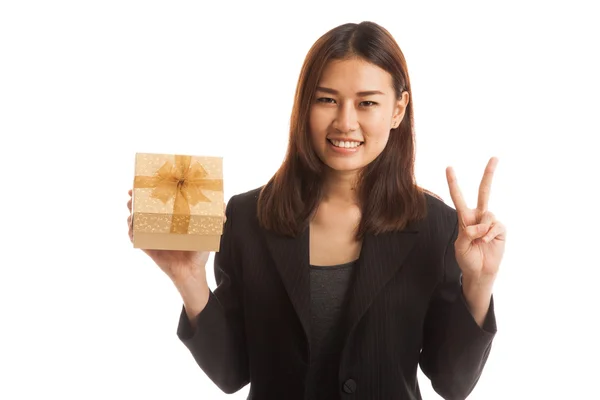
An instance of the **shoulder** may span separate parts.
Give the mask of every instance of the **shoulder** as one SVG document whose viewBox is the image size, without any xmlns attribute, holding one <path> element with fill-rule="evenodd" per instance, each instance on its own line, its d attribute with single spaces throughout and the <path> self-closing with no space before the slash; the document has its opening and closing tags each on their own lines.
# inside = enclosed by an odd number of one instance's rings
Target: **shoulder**
<svg viewBox="0 0 600 400">
<path fill-rule="evenodd" d="M 427 208 L 427 215 L 425 219 L 422 223 L 424 224 L 423 228 L 428 231 L 447 238 L 453 234 L 458 221 L 458 216 L 456 210 L 448 204 L 442 199 L 428 193 L 425 193 Z"/>
<path fill-rule="evenodd" d="M 237 221 L 241 220 L 246 222 L 250 222 L 256 220 L 257 207 L 258 199 L 263 186 L 244 192 L 235 194 L 228 199 L 227 203 L 226 212 L 228 220 L 233 217 Z"/>
<path fill-rule="evenodd" d="M 456 218 L 457 214 L 455 209 L 447 203 L 441 198 L 429 193 L 425 193 L 425 197 L 427 205 L 427 209 L 428 213 L 433 216 L 441 216 L 445 217 Z"/>
<path fill-rule="evenodd" d="M 263 186 L 244 192 L 235 194 L 229 199 L 228 204 L 233 204 L 236 209 L 240 208 L 255 207 L 258 201 L 259 196 Z"/>
</svg>

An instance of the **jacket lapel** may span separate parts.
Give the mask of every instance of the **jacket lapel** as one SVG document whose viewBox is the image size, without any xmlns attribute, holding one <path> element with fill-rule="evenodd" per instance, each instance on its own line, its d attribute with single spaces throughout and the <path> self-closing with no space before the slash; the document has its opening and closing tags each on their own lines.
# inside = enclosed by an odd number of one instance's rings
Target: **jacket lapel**
<svg viewBox="0 0 600 400">
<path fill-rule="evenodd" d="M 266 240 L 268 247 L 292 304 L 304 329 L 307 341 L 310 336 L 310 324 L 311 320 L 310 311 L 310 286 L 309 263 L 309 231 L 307 227 L 297 238 L 287 237 L 266 231 Z"/>
<path fill-rule="evenodd" d="M 348 292 L 346 311 L 341 321 L 341 331 L 345 337 L 352 332 L 377 295 L 393 276 L 398 272 L 407 256 L 416 243 L 418 231 L 417 223 L 412 222 L 404 230 L 400 231 L 384 233 L 379 235 L 366 235 L 363 241 L 361 252 L 356 268 L 353 283 Z"/>
</svg>

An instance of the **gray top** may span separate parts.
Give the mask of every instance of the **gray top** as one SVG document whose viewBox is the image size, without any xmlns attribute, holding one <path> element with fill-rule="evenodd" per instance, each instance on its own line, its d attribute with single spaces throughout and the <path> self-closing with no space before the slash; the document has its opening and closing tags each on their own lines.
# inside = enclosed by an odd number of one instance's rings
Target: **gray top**
<svg viewBox="0 0 600 400">
<path fill-rule="evenodd" d="M 347 293 L 351 283 L 353 267 L 357 261 L 334 266 L 310 266 L 311 306 L 311 379 L 314 379 L 315 391 L 310 399 L 328 399 L 337 398 L 339 392 L 338 383 L 339 355 L 341 348 L 339 326 L 341 314 L 346 305 Z"/>
</svg>

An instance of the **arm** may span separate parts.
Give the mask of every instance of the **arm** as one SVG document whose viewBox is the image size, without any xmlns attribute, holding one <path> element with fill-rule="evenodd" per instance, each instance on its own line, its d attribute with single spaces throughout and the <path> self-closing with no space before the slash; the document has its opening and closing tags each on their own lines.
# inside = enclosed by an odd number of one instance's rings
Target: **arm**
<svg viewBox="0 0 600 400">
<path fill-rule="evenodd" d="M 462 282 L 462 293 L 470 311 L 476 323 L 485 330 L 487 327 L 483 325 L 486 323 L 489 310 L 492 302 L 493 290 L 493 278 L 489 281 L 479 281 L 475 278 L 468 278 L 463 275 Z"/>
<path fill-rule="evenodd" d="M 231 198 L 227 205 L 226 213 L 227 217 L 221 239 L 220 250 L 214 256 L 214 270 L 217 286 L 213 293 L 205 282 L 177 285 L 184 302 L 177 331 L 178 337 L 189 350 L 197 363 L 210 379 L 225 393 L 235 393 L 249 383 L 249 373 L 248 358 L 245 342 L 244 320 L 241 293 L 241 284 L 235 268 L 238 264 L 233 246 L 233 226 L 235 219 L 233 212 L 235 199 Z"/>
<path fill-rule="evenodd" d="M 420 362 L 423 372 L 430 380 L 435 391 L 445 399 L 450 400 L 465 399 L 472 391 L 480 377 L 488 357 L 496 330 L 496 324 L 492 296 L 480 302 L 472 303 L 477 307 L 489 305 L 483 312 L 478 308 L 472 313 L 463 292 L 461 281 L 461 272 L 455 257 L 454 245 L 458 232 L 458 227 L 456 224 L 444 253 L 443 267 L 444 275 L 435 292 L 430 303 L 424 326 L 423 346 Z M 475 318 L 481 319 L 480 326 Z"/>
</svg>

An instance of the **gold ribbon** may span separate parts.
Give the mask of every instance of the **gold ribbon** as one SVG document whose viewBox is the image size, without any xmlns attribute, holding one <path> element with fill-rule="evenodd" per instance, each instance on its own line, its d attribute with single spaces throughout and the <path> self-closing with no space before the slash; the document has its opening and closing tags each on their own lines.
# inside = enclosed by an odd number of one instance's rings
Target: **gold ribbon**
<svg viewBox="0 0 600 400">
<path fill-rule="evenodd" d="M 221 179 L 205 179 L 208 174 L 199 162 L 191 163 L 191 156 L 185 156 L 175 155 L 175 163 L 168 161 L 152 176 L 134 176 L 134 188 L 152 188 L 151 197 L 159 200 L 166 204 L 170 199 L 174 198 L 173 218 L 171 224 L 170 233 L 188 233 L 191 216 L 190 206 L 194 206 L 200 202 L 210 202 L 211 200 L 203 194 L 202 190 L 223 191 L 223 183 Z"/>
</svg>

